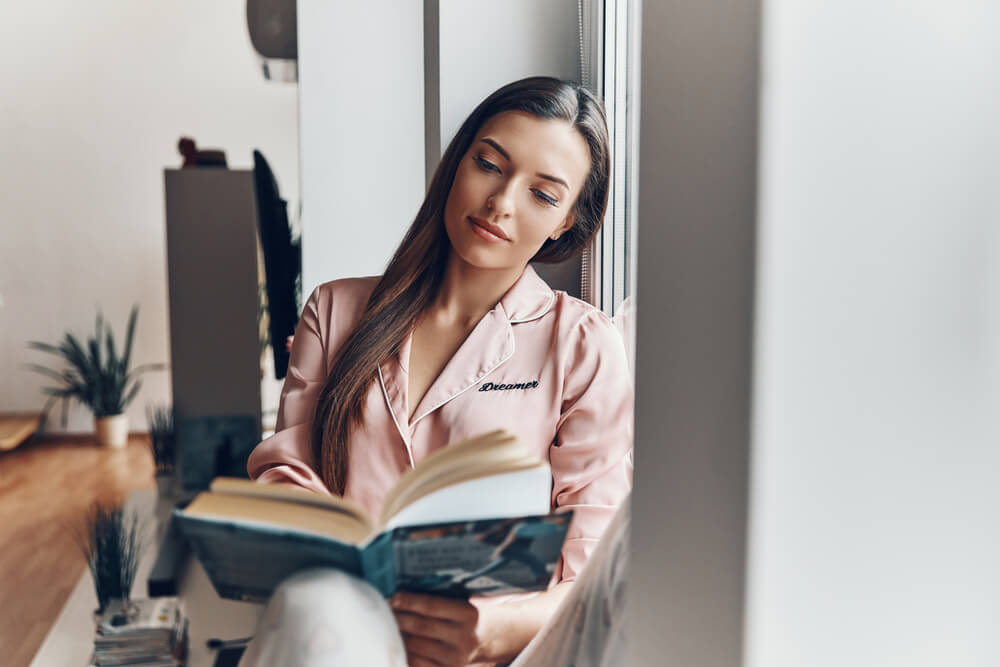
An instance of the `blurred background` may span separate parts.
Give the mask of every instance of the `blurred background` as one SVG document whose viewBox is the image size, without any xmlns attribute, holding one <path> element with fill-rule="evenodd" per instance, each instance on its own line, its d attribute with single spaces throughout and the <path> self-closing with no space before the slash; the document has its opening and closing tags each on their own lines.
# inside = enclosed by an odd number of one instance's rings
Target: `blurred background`
<svg viewBox="0 0 1000 667">
<path fill-rule="evenodd" d="M 298 85 L 266 80 L 248 36 L 245 1 L 213 2 L 3 3 L 0 75 L 5 92 L 0 103 L 0 127 L 3 239 L 0 245 L 0 293 L 4 302 L 0 314 L 0 405 L 5 412 L 42 408 L 45 378 L 24 369 L 26 360 L 45 361 L 25 347 L 28 340 L 55 341 L 67 330 L 91 332 L 98 308 L 121 337 L 131 305 L 141 304 L 133 355 L 138 362 L 170 362 L 164 169 L 181 167 L 178 138 L 189 135 L 205 147 L 224 149 L 231 168 L 253 168 L 252 150 L 260 149 L 270 161 L 293 212 L 299 200 Z M 171 401 L 170 373 L 149 373 L 139 397 L 129 408 L 134 428 L 144 429 L 144 404 Z M 74 402 L 65 431 L 92 431 L 90 412 Z M 64 428 L 54 419 L 52 429 Z M 207 335 L 212 323 L 203 322 Z"/>
<path fill-rule="evenodd" d="M 133 434 L 147 431 L 146 406 L 166 403 L 192 422 L 189 438 L 242 437 L 248 447 L 272 427 L 280 384 L 280 340 L 269 327 L 267 255 L 296 258 L 294 308 L 323 280 L 379 273 L 419 205 L 430 173 L 459 122 L 487 92 L 524 75 L 547 74 L 580 81 L 605 97 L 614 140 L 614 192 L 603 234 L 583 258 L 545 273 L 552 285 L 589 300 L 635 329 L 636 462 L 627 612 L 630 664 L 787 666 L 1000 665 L 995 635 L 1000 609 L 1000 142 L 1000 4 L 983 0 L 949 2 L 612 0 L 345 2 L 53 1 L 0 6 L 0 413 L 37 414 L 45 404 L 46 378 L 24 367 L 46 359 L 26 344 L 92 330 L 98 307 L 120 336 L 133 303 L 141 305 L 132 358 L 138 363 L 170 363 L 170 371 L 150 371 L 129 410 Z M 35 440 L 0 456 L 0 521 L 24 512 L 19 451 L 38 452 Z M 94 433 L 92 412 L 74 403 L 65 426 L 53 418 L 44 429 L 50 435 Z M 185 170 L 176 146 L 182 136 L 225 154 L 227 169 L 210 166 L 213 152 Z M 276 190 L 253 159 L 254 149 L 266 158 Z M 271 251 L 263 229 L 284 230 Z"/>
</svg>

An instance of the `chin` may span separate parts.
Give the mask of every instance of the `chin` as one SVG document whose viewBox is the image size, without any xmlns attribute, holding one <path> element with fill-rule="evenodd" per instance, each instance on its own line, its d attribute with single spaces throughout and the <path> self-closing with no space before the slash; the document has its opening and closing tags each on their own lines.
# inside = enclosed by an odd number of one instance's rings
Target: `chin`
<svg viewBox="0 0 1000 667">
<path fill-rule="evenodd" d="M 458 260 L 471 267 L 486 270 L 508 270 L 516 266 L 524 266 L 527 262 L 519 263 L 518 258 L 511 256 L 510 247 L 492 247 L 485 245 L 477 239 L 459 239 L 459 243 L 451 242 L 451 251 Z"/>
<path fill-rule="evenodd" d="M 498 257 L 496 251 L 492 252 L 488 249 L 472 248 L 458 248 L 452 244 L 452 249 L 457 258 L 463 263 L 475 268 L 482 269 L 504 269 L 512 267 L 510 262 Z"/>
</svg>

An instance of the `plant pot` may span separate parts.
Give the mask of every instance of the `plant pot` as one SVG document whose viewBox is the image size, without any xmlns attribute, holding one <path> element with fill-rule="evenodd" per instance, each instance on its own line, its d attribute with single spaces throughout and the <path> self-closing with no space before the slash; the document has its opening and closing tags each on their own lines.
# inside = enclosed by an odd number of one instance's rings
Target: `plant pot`
<svg viewBox="0 0 1000 667">
<path fill-rule="evenodd" d="M 126 447 L 128 439 L 128 419 L 127 414 L 122 414 L 98 418 L 95 418 L 95 427 L 98 443 L 102 446 L 118 449 Z"/>
<path fill-rule="evenodd" d="M 99 633 L 103 622 L 113 627 L 128 624 L 135 623 L 139 615 L 139 607 L 134 601 L 127 599 L 114 598 L 109 600 L 107 606 L 104 610 L 96 609 L 91 613 L 95 624 L 95 630 Z"/>
</svg>

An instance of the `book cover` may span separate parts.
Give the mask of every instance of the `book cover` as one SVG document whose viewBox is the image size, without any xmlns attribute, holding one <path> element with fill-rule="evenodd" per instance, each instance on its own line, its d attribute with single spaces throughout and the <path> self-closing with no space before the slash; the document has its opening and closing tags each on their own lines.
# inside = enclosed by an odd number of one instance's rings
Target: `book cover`
<svg viewBox="0 0 1000 667">
<path fill-rule="evenodd" d="M 366 580 L 386 597 L 401 590 L 453 597 L 490 596 L 546 590 L 553 575 L 573 513 L 438 523 L 398 527 L 382 532 L 361 547 L 329 537 L 263 523 L 188 516 L 178 509 L 175 518 L 221 598 L 265 602 L 279 583 L 296 572 L 317 567 L 335 568 Z"/>
</svg>

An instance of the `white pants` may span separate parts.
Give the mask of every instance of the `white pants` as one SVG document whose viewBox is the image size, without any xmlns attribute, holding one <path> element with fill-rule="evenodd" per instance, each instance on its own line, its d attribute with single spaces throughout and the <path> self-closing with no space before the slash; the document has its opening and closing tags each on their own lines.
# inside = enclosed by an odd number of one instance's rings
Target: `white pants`
<svg viewBox="0 0 1000 667">
<path fill-rule="evenodd" d="M 383 597 L 365 582 L 335 570 L 317 569 L 300 573 L 283 582 L 272 596 L 258 624 L 256 635 L 240 662 L 241 667 L 326 667 L 344 665 L 406 667 L 405 650 L 391 610 Z M 563 601 L 553 616 L 510 667 L 553 667 L 567 665 L 578 667 L 601 667 L 624 664 L 624 583 L 628 558 L 629 504 L 627 500 L 619 509 L 570 594 Z"/>
<path fill-rule="evenodd" d="M 364 581 L 336 570 L 316 569 L 299 573 L 283 582 L 274 592 L 259 621 L 256 633 L 240 662 L 240 667 L 327 667 L 341 665 L 365 665 L 393 667 L 406 667 L 405 649 L 390 607 L 379 593 Z"/>
</svg>

